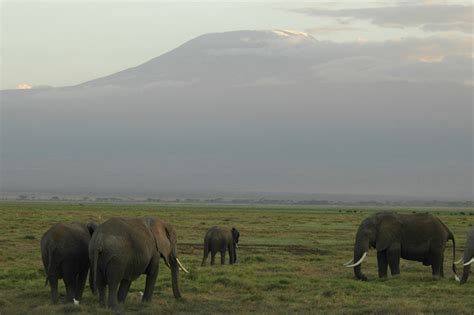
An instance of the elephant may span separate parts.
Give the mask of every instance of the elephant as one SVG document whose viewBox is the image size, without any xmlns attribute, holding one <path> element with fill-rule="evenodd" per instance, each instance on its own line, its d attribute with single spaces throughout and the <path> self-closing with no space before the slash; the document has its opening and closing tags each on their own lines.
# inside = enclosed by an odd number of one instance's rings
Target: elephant
<svg viewBox="0 0 474 315">
<path fill-rule="evenodd" d="M 51 295 L 52 303 L 56 304 L 58 301 L 58 279 L 63 279 L 66 289 L 68 302 L 74 302 L 76 305 L 82 297 L 89 269 L 89 259 L 88 248 L 91 237 L 97 226 L 97 224 L 93 222 L 86 224 L 79 222 L 64 222 L 55 224 L 47 231 L 43 235 L 41 241 L 41 252 L 46 278 L 45 285 L 50 284 L 51 288 Z"/>
<path fill-rule="evenodd" d="M 392 275 L 400 275 L 400 258 L 421 262 L 426 266 L 431 265 L 433 276 L 444 276 L 443 267 L 445 246 L 448 239 L 453 241 L 453 271 L 456 275 L 455 258 L 455 239 L 453 234 L 441 220 L 427 213 L 421 214 L 398 214 L 394 212 L 387 211 L 376 213 L 363 220 L 357 230 L 352 260 L 343 265 L 354 268 L 354 273 L 357 279 L 366 281 L 367 277 L 361 272 L 361 264 L 367 255 L 369 247 L 375 248 L 377 252 L 378 274 L 379 278 L 386 278 L 388 266 Z"/>
<path fill-rule="evenodd" d="M 472 227 L 469 231 L 467 236 L 465 248 L 463 258 L 462 258 L 457 262 L 455 263 L 457 264 L 462 262 L 463 264 L 463 274 L 461 279 L 457 278 L 455 279 L 460 281 L 460 284 L 464 284 L 467 280 L 469 276 L 471 263 L 474 263 L 474 227 Z"/>
<path fill-rule="evenodd" d="M 169 224 L 155 217 L 148 217 L 139 218 L 112 218 L 99 225 L 91 240 L 89 247 L 89 255 L 91 263 L 91 276 L 94 287 L 98 289 L 100 303 L 105 306 L 106 294 L 106 289 L 108 285 L 108 294 L 107 305 L 112 308 L 116 308 L 118 303 L 125 302 L 131 283 L 142 274 L 146 274 L 146 283 L 141 302 L 151 301 L 159 269 L 160 256 L 171 270 L 172 276 L 172 288 L 175 299 L 181 297 L 178 280 L 180 269 L 187 273 L 188 272 L 183 266 L 177 257 L 177 241 L 175 229 Z"/>
<path fill-rule="evenodd" d="M 237 256 L 236 249 L 238 248 L 238 244 L 240 235 L 239 231 L 233 227 L 231 230 L 221 228 L 214 226 L 208 230 L 205 236 L 204 241 L 204 252 L 201 266 L 205 266 L 209 251 L 211 252 L 211 265 L 214 265 L 215 261 L 215 256 L 218 251 L 221 255 L 221 264 L 223 265 L 225 261 L 225 253 L 228 249 L 229 255 L 229 264 L 234 264 L 237 260 Z"/>
</svg>

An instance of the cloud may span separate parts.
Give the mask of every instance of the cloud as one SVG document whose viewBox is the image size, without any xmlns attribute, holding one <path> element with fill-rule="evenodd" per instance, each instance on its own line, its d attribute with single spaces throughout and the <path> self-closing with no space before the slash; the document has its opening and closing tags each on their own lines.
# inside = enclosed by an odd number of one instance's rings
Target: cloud
<svg viewBox="0 0 474 315">
<path fill-rule="evenodd" d="M 308 33 L 317 34 L 328 33 L 332 33 L 348 31 L 353 31 L 358 29 L 356 28 L 343 25 L 329 25 L 327 26 L 321 26 L 317 27 L 309 28 L 306 30 Z"/>
<path fill-rule="evenodd" d="M 32 86 L 26 83 L 22 83 L 17 85 L 17 89 L 32 89 Z"/>
<path fill-rule="evenodd" d="M 398 6 L 393 6 L 369 8 L 347 9 L 334 10 L 307 8 L 295 10 L 297 12 L 313 16 L 324 16 L 341 18 L 341 17 L 367 20 L 376 25 L 383 27 L 418 27 L 426 31 L 432 32 L 445 31 L 458 31 L 466 33 L 473 33 L 473 11 L 472 6 L 456 5 L 400 5 Z"/>
<path fill-rule="evenodd" d="M 371 82 L 375 84 L 382 82 L 402 82 L 411 83 L 442 82 L 466 85 L 466 81 L 472 80 L 471 66 L 472 62 L 471 40 L 457 37 L 433 36 L 426 38 L 411 38 L 381 42 L 345 43 L 332 47 L 334 57 L 326 61 L 315 64 L 310 68 L 317 81 L 332 82 Z M 351 53 L 336 56 L 337 51 L 347 51 Z"/>
</svg>

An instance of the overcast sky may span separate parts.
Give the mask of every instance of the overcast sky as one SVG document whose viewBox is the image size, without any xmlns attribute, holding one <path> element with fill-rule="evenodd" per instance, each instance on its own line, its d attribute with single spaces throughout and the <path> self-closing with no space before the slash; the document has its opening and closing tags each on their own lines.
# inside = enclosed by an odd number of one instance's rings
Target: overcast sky
<svg viewBox="0 0 474 315">
<path fill-rule="evenodd" d="M 162 54 L 193 38 L 206 33 L 239 30 L 284 29 L 305 31 L 319 40 L 340 41 L 383 41 L 411 37 L 427 37 L 435 35 L 462 40 L 472 40 L 472 21 L 473 17 L 471 1 L 355 1 L 351 0 L 322 2 L 318 1 L 292 2 L 270 1 L 132 1 L 38 1 L 1 1 L 2 45 L 2 76 L 1 89 L 15 89 L 19 84 L 60 86 L 73 85 L 122 70 L 137 65 Z"/>
</svg>

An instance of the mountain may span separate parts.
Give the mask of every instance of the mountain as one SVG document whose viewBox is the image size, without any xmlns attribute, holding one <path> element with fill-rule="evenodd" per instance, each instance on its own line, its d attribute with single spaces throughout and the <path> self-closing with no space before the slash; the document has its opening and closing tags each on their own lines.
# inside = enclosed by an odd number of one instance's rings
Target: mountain
<svg viewBox="0 0 474 315">
<path fill-rule="evenodd" d="M 439 57 L 439 49 L 430 39 L 415 41 L 411 39 L 381 43 L 344 43 L 322 42 L 300 31 L 241 31 L 203 35 L 136 67 L 70 87 L 2 91 L 2 191 L 154 192 L 163 191 L 248 191 L 398 195 L 472 198 L 472 87 L 469 83 L 472 58 L 453 49 Z M 426 47 L 436 47 L 436 59 Z"/>
<path fill-rule="evenodd" d="M 317 45 L 316 40 L 309 35 L 285 31 L 237 31 L 239 32 L 207 34 L 194 39 L 171 51 L 136 67 L 125 70 L 115 74 L 81 84 L 82 87 L 116 86 L 131 87 L 139 87 L 195 84 L 205 82 L 214 83 L 218 82 L 235 83 L 243 82 L 249 78 L 278 75 L 288 75 L 299 71 L 301 66 L 307 64 L 308 53 Z M 214 76 L 201 76 L 212 68 Z"/>
</svg>

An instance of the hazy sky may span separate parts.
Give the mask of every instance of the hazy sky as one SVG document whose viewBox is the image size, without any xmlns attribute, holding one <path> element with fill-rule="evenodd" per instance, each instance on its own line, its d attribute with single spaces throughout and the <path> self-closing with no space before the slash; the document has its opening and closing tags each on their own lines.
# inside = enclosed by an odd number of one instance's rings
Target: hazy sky
<svg viewBox="0 0 474 315">
<path fill-rule="evenodd" d="M 472 7 L 457 7 L 457 5 L 471 5 L 471 1 L 326 1 L 287 2 L 275 1 L 142 1 L 7 1 L 1 0 L 2 42 L 2 76 L 1 89 L 15 89 L 19 84 L 60 86 L 73 85 L 137 65 L 164 53 L 193 38 L 206 33 L 239 30 L 286 29 L 305 31 L 319 40 L 342 41 L 380 41 L 410 37 L 427 37 L 435 34 L 449 37 L 472 36 Z"/>
<path fill-rule="evenodd" d="M 33 1 L 2 1 L 2 90 L 48 85 L 59 87 L 88 83 L 72 88 L 1 92 L 2 120 L 1 188 L 6 191 L 118 192 L 201 191 L 248 191 L 408 195 L 439 199 L 446 198 L 473 199 L 473 9 L 470 1 L 405 1 L 278 2 L 274 1 L 246 2 L 233 1 L 201 2 Z M 254 32 L 229 32 L 239 30 L 274 30 Z"/>
</svg>

